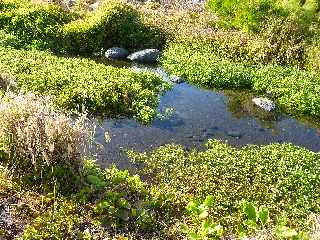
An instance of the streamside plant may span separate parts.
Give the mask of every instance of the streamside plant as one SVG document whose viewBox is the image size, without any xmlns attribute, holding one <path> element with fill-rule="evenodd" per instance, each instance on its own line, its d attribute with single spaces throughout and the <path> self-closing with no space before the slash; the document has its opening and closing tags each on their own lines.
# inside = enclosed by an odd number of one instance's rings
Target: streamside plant
<svg viewBox="0 0 320 240">
<path fill-rule="evenodd" d="M 56 175 L 67 180 L 69 178 L 68 174 L 76 174 L 82 169 L 82 158 L 88 149 L 89 145 L 88 139 L 90 138 L 89 123 L 84 115 L 75 120 L 73 120 L 65 114 L 54 111 L 48 98 L 40 97 L 33 94 L 19 94 L 7 93 L 1 98 L 0 111 L 1 158 L 0 159 L 1 165 L 5 166 L 13 173 L 15 178 L 32 181 L 37 179 L 51 182 L 55 174 Z"/>
</svg>

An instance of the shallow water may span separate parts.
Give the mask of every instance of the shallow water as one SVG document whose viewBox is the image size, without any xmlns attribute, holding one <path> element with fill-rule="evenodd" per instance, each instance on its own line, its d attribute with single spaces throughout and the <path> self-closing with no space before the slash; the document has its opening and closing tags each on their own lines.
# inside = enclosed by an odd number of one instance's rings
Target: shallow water
<svg viewBox="0 0 320 240">
<path fill-rule="evenodd" d="M 281 113 L 267 113 L 253 105 L 251 99 L 255 96 L 246 92 L 224 91 L 215 91 L 199 88 L 185 83 L 176 85 L 161 98 L 158 109 L 159 115 L 150 126 L 143 125 L 133 119 L 105 119 L 100 121 L 100 125 L 97 129 L 95 138 L 103 147 L 97 156 L 99 164 L 104 167 L 110 164 L 115 164 L 121 168 L 127 168 L 131 166 L 123 150 L 132 149 L 139 151 L 148 151 L 165 144 L 174 143 L 183 145 L 187 149 L 197 148 L 202 150 L 207 139 L 220 139 L 226 141 L 233 146 L 242 146 L 248 144 L 255 144 L 260 145 L 277 142 L 289 142 L 316 151 L 320 151 L 320 122 L 317 127 L 315 123 L 299 120 Z M 105 131 L 111 136 L 111 141 L 105 142 Z M 167 77 L 160 68 L 153 68 L 158 72 Z M 141 66 L 133 68 L 137 71 L 141 70 Z"/>
</svg>

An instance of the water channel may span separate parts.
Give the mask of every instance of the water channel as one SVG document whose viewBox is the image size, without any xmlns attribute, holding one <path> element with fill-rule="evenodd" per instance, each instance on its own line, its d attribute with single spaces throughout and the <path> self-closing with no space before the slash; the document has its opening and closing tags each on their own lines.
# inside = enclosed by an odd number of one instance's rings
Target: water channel
<svg viewBox="0 0 320 240">
<path fill-rule="evenodd" d="M 159 114 L 150 125 L 146 126 L 133 119 L 128 118 L 106 119 L 99 120 L 95 135 L 95 139 L 102 147 L 97 156 L 99 164 L 103 167 L 114 164 L 121 168 L 130 168 L 131 165 L 127 158 L 124 150 L 131 149 L 144 152 L 165 144 L 173 143 L 182 145 L 187 149 L 203 149 L 208 139 L 219 139 L 227 142 L 231 145 L 238 147 L 249 144 L 263 145 L 276 142 L 286 142 L 301 146 L 316 152 L 320 151 L 320 122 L 298 119 L 279 112 L 266 112 L 260 109 L 252 103 L 252 98 L 256 96 L 247 92 L 227 91 L 217 91 L 200 88 L 186 83 L 176 84 L 162 96 L 158 108 Z M 159 67 L 153 67 L 133 66 L 132 69 L 136 71 L 152 71 L 161 75 L 167 81 L 169 76 Z M 106 136 L 110 137 L 111 141 L 106 141 Z"/>
</svg>

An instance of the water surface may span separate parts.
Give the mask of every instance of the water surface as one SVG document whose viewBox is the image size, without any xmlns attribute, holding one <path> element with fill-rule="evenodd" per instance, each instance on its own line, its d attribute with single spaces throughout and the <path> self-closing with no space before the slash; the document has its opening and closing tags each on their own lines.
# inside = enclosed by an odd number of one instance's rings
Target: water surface
<svg viewBox="0 0 320 240">
<path fill-rule="evenodd" d="M 96 132 L 96 139 L 103 147 L 98 156 L 98 163 L 104 167 L 114 163 L 121 168 L 130 168 L 130 164 L 123 150 L 132 149 L 139 151 L 148 151 L 165 144 L 173 143 L 182 145 L 187 149 L 204 149 L 204 145 L 208 139 L 219 139 L 227 142 L 233 146 L 242 146 L 248 144 L 262 145 L 277 142 L 289 142 L 316 151 L 320 151 L 320 126 L 316 122 L 304 121 L 279 113 L 267 113 L 252 104 L 251 98 L 256 96 L 246 92 L 226 91 L 215 91 L 200 88 L 186 83 L 176 85 L 169 91 L 162 96 L 158 109 L 159 115 L 148 127 L 132 119 L 127 118 L 121 119 L 104 119 L 100 122 Z M 105 142 L 105 131 L 111 136 L 111 141 Z M 154 68 L 158 72 L 167 79 L 166 74 L 159 68 Z M 134 67 L 135 70 L 140 71 L 142 67 Z"/>
</svg>

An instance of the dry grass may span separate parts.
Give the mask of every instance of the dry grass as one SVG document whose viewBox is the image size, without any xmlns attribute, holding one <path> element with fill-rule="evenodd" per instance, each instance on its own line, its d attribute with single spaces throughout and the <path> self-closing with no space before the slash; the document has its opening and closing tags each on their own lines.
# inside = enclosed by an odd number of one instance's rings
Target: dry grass
<svg viewBox="0 0 320 240">
<path fill-rule="evenodd" d="M 313 240 L 320 240 L 320 215 L 318 214 L 314 214 L 310 216 L 309 220 L 311 223 L 310 239 Z"/>
<path fill-rule="evenodd" d="M 15 78 L 11 75 L 9 74 L 0 72 L 0 88 L 4 90 L 14 89 L 17 85 Z"/>
<path fill-rule="evenodd" d="M 82 157 L 86 152 L 88 145 L 89 130 L 87 121 L 85 115 L 75 120 L 71 120 L 71 118 L 61 113 L 56 112 L 51 108 L 50 99 L 43 97 L 38 97 L 32 94 L 19 94 L 7 93 L 0 100 L 0 142 L 2 146 L 2 152 L 1 160 L 12 170 L 23 175 L 29 171 L 40 170 L 44 167 L 53 166 L 56 164 L 66 164 L 74 169 L 79 169 L 82 164 Z"/>
<path fill-rule="evenodd" d="M 203 8 L 199 7 L 193 5 L 189 7 L 182 7 L 179 5 L 160 5 L 149 3 L 137 3 L 133 4 L 131 3 L 133 7 L 137 9 L 140 12 L 144 22 L 148 24 L 156 26 L 166 33 L 167 36 L 176 38 L 178 36 L 190 36 L 197 37 L 204 36 L 208 37 L 208 35 L 215 34 L 215 30 L 209 26 L 218 19 L 213 15 L 203 10 Z"/>
</svg>

